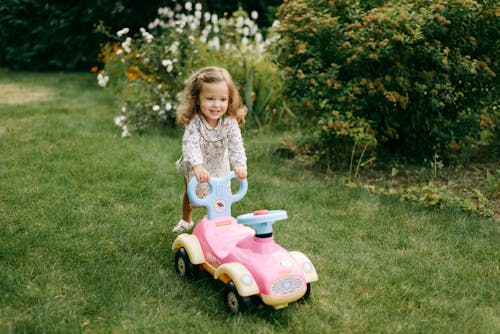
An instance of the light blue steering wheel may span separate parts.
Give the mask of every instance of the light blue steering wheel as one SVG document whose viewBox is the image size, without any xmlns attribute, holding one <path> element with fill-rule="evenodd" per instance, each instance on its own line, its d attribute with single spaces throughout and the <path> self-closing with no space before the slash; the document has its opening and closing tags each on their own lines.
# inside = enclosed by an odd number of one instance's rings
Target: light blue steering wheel
<svg viewBox="0 0 500 334">
<path fill-rule="evenodd" d="M 272 234 L 272 226 L 276 221 L 286 219 L 288 218 L 286 211 L 282 210 L 270 210 L 272 211 L 264 210 L 260 210 L 252 213 L 244 214 L 237 217 L 238 224 L 251 225 L 255 230 L 256 237 L 257 236 L 269 235 Z"/>
<path fill-rule="evenodd" d="M 222 177 L 218 178 L 214 177 L 210 177 L 208 184 L 209 184 L 209 192 L 207 196 L 203 198 L 199 198 L 196 194 L 196 188 L 199 183 L 196 177 L 192 178 L 187 187 L 187 193 L 190 200 L 194 205 L 206 207 L 207 209 L 208 218 L 211 219 L 223 216 L 231 216 L 231 204 L 238 201 L 244 197 L 248 189 L 248 184 L 247 179 L 239 180 L 239 190 L 234 194 L 231 193 L 230 183 L 232 179 L 237 179 L 235 172 L 232 171 Z"/>
</svg>

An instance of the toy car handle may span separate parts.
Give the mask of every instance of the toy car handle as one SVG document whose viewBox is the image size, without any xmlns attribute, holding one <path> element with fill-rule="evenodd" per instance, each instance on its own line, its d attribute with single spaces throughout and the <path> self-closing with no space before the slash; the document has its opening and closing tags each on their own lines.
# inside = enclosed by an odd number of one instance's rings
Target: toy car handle
<svg viewBox="0 0 500 334">
<path fill-rule="evenodd" d="M 236 218 L 239 224 L 249 225 L 254 228 L 257 236 L 264 236 L 272 234 L 272 226 L 276 221 L 286 219 L 288 218 L 286 210 L 261 210 L 256 212 L 241 215 Z"/>
<path fill-rule="evenodd" d="M 193 177 L 188 184 L 187 193 L 190 200 L 194 205 L 206 207 L 209 220 L 210 219 L 222 216 L 231 216 L 231 204 L 238 201 L 244 197 L 248 189 L 248 183 L 246 179 L 242 180 L 239 180 L 239 188 L 236 193 L 232 194 L 230 190 L 230 183 L 232 179 L 237 179 L 236 172 L 232 171 L 222 177 L 210 177 L 208 182 L 209 186 L 209 192 L 207 196 L 203 198 L 199 198 L 196 193 L 196 187 L 198 186 L 199 182 L 196 177 Z"/>
</svg>

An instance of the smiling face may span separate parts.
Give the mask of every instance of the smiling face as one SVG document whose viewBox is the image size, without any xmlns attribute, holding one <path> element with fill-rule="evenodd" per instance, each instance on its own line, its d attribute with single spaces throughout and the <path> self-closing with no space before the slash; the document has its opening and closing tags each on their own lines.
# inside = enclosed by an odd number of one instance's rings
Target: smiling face
<svg viewBox="0 0 500 334">
<path fill-rule="evenodd" d="M 199 103 L 202 114 L 211 127 L 215 128 L 216 127 L 220 118 L 227 112 L 229 103 L 229 89 L 227 83 L 224 81 L 213 83 L 205 83 L 202 85 L 199 97 Z"/>
</svg>

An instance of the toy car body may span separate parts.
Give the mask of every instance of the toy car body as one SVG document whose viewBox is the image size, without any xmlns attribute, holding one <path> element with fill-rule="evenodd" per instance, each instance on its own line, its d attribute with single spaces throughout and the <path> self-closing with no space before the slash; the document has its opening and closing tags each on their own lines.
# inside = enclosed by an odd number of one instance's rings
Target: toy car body
<svg viewBox="0 0 500 334">
<path fill-rule="evenodd" d="M 175 240 L 172 247 L 176 252 L 175 260 L 176 270 L 181 276 L 192 277 L 196 276 L 200 267 L 212 274 L 216 278 L 227 284 L 225 291 L 225 302 L 230 311 L 234 313 L 250 309 L 256 297 L 260 297 L 263 303 L 276 308 L 286 307 L 290 303 L 309 296 L 310 290 L 310 283 L 319 280 L 316 271 L 310 260 L 302 253 L 295 251 L 290 252 L 276 243 L 272 234 L 272 225 L 275 221 L 287 218 L 286 211 L 280 210 L 269 211 L 263 210 L 240 216 L 236 219 L 230 215 L 230 207 L 233 202 L 242 198 L 246 192 L 247 187 L 246 180 L 240 182 L 240 189 L 235 195 L 231 194 L 227 185 L 235 176 L 234 171 L 223 178 L 210 178 L 210 192 L 206 199 L 195 198 L 194 190 L 197 184 L 196 177 L 188 185 L 188 193 L 192 202 L 206 206 L 209 214 L 198 223 L 191 234 L 181 234 Z M 242 224 L 250 224 L 252 228 Z"/>
</svg>

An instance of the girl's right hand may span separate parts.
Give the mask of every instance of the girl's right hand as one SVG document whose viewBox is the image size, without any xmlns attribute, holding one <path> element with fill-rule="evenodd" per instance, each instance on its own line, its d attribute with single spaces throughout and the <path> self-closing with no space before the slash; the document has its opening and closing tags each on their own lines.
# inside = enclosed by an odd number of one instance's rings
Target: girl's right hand
<svg viewBox="0 0 500 334">
<path fill-rule="evenodd" d="M 201 164 L 199 165 L 193 166 L 193 171 L 199 183 L 205 183 L 209 181 L 210 177 L 209 173 Z"/>
</svg>

